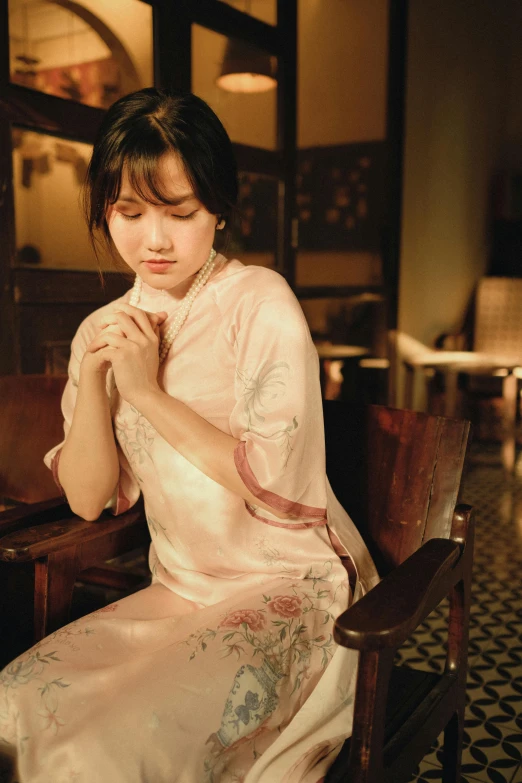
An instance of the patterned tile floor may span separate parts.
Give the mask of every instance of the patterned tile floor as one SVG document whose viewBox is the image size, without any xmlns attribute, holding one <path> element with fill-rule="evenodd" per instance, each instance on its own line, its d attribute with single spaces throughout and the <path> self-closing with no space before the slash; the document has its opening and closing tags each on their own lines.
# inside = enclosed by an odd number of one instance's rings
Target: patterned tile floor
<svg viewBox="0 0 522 783">
<path fill-rule="evenodd" d="M 486 446 L 482 444 L 472 451 L 469 469 L 465 479 L 462 500 L 475 508 L 476 537 L 474 575 L 471 610 L 466 719 L 461 783 L 477 781 L 492 783 L 522 783 L 522 455 L 518 456 L 517 468 L 513 476 L 507 477 L 500 466 L 498 446 Z M 442 671 L 445 654 L 443 643 L 448 608 L 442 604 L 432 613 L 399 653 L 401 663 L 432 671 Z M 440 737 L 411 780 L 425 783 L 442 780 Z"/>
</svg>

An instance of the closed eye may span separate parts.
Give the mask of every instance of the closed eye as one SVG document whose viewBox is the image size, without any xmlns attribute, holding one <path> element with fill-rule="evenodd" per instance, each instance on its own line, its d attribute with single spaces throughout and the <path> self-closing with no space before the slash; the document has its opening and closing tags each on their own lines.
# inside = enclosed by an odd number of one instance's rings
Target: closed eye
<svg viewBox="0 0 522 783">
<path fill-rule="evenodd" d="M 197 209 L 186 215 L 179 215 L 174 213 L 171 216 L 176 219 L 181 220 L 188 220 L 194 218 L 198 210 Z M 138 219 L 142 213 L 138 213 L 131 215 L 122 212 L 118 213 L 126 220 L 132 221 Z"/>
<path fill-rule="evenodd" d="M 184 215 L 172 214 L 172 217 L 182 220 L 188 220 L 194 217 L 196 214 L 198 210 L 194 210 L 194 211 L 188 214 L 189 215 Z"/>
</svg>

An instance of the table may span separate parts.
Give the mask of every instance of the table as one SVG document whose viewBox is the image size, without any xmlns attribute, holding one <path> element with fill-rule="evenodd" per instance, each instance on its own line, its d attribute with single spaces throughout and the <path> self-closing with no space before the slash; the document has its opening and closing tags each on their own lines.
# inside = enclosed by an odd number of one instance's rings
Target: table
<svg viewBox="0 0 522 783">
<path fill-rule="evenodd" d="M 320 362 L 320 375 L 321 389 L 324 395 L 328 376 L 326 362 L 337 361 L 358 363 L 361 358 L 369 355 L 369 349 L 365 347 L 345 344 L 337 344 L 313 342 L 317 350 Z"/>
<path fill-rule="evenodd" d="M 517 377 L 521 376 L 522 357 L 504 356 L 471 351 L 429 351 L 410 356 L 404 363 L 407 371 L 404 396 L 404 407 L 411 408 L 413 403 L 414 369 L 437 370 L 444 375 L 445 388 L 444 409 L 445 416 L 454 417 L 458 416 L 457 405 L 458 374 L 497 376 L 503 378 L 503 416 L 502 461 L 507 470 L 512 471 L 515 464 L 515 433 L 517 410 Z"/>
</svg>

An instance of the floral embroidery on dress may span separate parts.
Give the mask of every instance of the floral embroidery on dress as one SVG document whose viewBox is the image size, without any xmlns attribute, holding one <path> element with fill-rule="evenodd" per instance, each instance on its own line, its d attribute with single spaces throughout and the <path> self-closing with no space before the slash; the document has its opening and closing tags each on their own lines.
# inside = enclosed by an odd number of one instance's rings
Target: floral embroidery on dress
<svg viewBox="0 0 522 783">
<path fill-rule="evenodd" d="M 301 689 L 304 682 L 312 677 L 312 672 L 325 671 L 335 649 L 331 630 L 317 633 L 317 624 L 331 628 L 334 618 L 331 609 L 339 610 L 338 594 L 341 584 L 334 590 L 330 582 L 333 562 L 328 559 L 318 573 L 312 566 L 305 580 L 289 583 L 287 593 L 263 596 L 261 608 L 242 608 L 227 612 L 215 628 L 203 628 L 193 633 L 182 643 L 192 649 L 188 660 L 205 653 L 211 644 L 224 657 L 235 656 L 240 664 L 229 691 L 224 707 L 220 727 L 207 739 L 211 754 L 205 759 L 206 782 L 211 783 L 215 778 L 216 769 L 222 767 L 223 753 L 227 754 L 240 743 L 250 740 L 266 729 L 265 724 L 278 707 L 281 689 L 285 686 L 290 696 Z M 260 659 L 257 665 L 250 661 L 256 658 Z M 248 655 L 248 661 L 241 662 Z"/>
<path fill-rule="evenodd" d="M 287 380 L 290 370 L 289 366 L 286 362 L 281 361 L 270 364 L 263 363 L 256 378 L 245 371 L 237 369 L 235 373 L 243 385 L 243 395 L 249 430 L 254 426 L 265 421 L 264 413 L 273 407 L 273 402 L 286 395 Z"/>
<path fill-rule="evenodd" d="M 118 601 L 115 603 L 109 604 L 97 610 L 97 613 L 107 613 L 116 611 L 119 605 Z"/>
<path fill-rule="evenodd" d="M 254 540 L 253 545 L 262 557 L 264 565 L 269 568 L 274 569 L 274 573 L 295 578 L 297 575 L 297 569 L 290 559 L 276 547 L 271 544 L 268 538 L 264 536 L 260 536 Z M 258 510 L 253 504 L 249 504 L 254 510 Z"/>
<path fill-rule="evenodd" d="M 167 533 L 167 528 L 163 525 L 155 518 L 148 512 L 146 515 L 149 528 L 154 535 L 157 536 L 161 533 L 169 544 L 172 546 L 172 543 Z"/>
<path fill-rule="evenodd" d="M 80 648 L 76 641 L 78 637 L 93 635 L 95 631 L 85 619 L 89 618 L 83 618 L 59 629 L 46 638 L 37 643 L 25 654 L 17 658 L 0 673 L 0 738 L 9 741 L 2 733 L 2 725 L 8 726 L 10 712 L 14 707 L 10 700 L 14 691 L 31 683 L 42 683 L 39 688 L 40 698 L 35 707 L 36 714 L 42 719 L 42 731 L 49 730 L 56 734 L 65 723 L 58 713 L 60 698 L 63 689 L 70 687 L 71 683 L 65 682 L 62 676 L 51 678 L 43 676 L 49 672 L 56 662 L 61 662 L 57 647 L 63 646 L 74 652 L 78 652 Z M 102 610 L 98 610 L 89 616 L 95 617 Z M 11 719 L 11 727 L 15 728 L 16 722 Z M 24 746 L 22 742 L 20 753 L 23 753 Z"/>
<path fill-rule="evenodd" d="M 151 449 L 157 432 L 147 419 L 137 410 L 133 406 L 129 405 L 127 410 L 131 413 L 129 418 L 121 412 L 116 415 L 114 422 L 116 435 L 121 446 L 139 482 L 144 481 L 139 475 L 139 470 L 138 466 L 142 464 L 146 458 L 151 459 Z"/>
<path fill-rule="evenodd" d="M 13 691 L 32 682 L 39 682 L 40 701 L 38 705 L 38 715 L 44 720 L 42 730 L 50 729 L 55 735 L 65 723 L 58 713 L 60 691 L 70 686 L 69 682 L 64 682 L 63 677 L 57 677 L 50 679 L 43 676 L 51 665 L 51 661 L 61 661 L 55 650 L 42 654 L 38 649 L 16 659 L 0 673 L 0 684 L 3 690 L 2 701 L 0 708 L 0 724 L 8 722 L 11 707 L 10 698 Z"/>
<path fill-rule="evenodd" d="M 236 369 L 236 376 L 243 385 L 244 408 L 247 420 L 246 430 L 262 435 L 268 440 L 278 440 L 284 468 L 286 468 L 293 449 L 291 445 L 292 434 L 298 427 L 297 416 L 293 417 L 291 422 L 285 427 L 270 434 L 260 432 L 256 426 L 264 423 L 266 413 L 273 409 L 275 401 L 286 395 L 287 379 L 290 372 L 290 367 L 286 362 L 281 361 L 270 364 L 263 363 L 256 378 L 244 370 Z"/>
</svg>

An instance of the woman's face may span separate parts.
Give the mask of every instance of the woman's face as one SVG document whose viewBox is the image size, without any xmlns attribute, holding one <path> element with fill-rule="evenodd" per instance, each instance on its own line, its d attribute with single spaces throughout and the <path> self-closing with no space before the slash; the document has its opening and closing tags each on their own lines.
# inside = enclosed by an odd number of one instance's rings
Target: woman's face
<svg viewBox="0 0 522 783">
<path fill-rule="evenodd" d="M 178 156 L 173 151 L 164 155 L 158 162 L 158 183 L 164 192 L 168 194 L 172 204 L 151 204 L 139 197 L 129 182 L 127 174 L 123 172 L 121 188 L 117 201 L 108 209 L 107 222 L 113 242 L 124 261 L 142 280 L 155 289 L 172 291 L 174 296 L 183 296 L 190 286 L 195 275 L 207 260 L 213 243 L 215 230 L 218 218 L 209 212 L 196 197 L 188 180 Z"/>
</svg>

